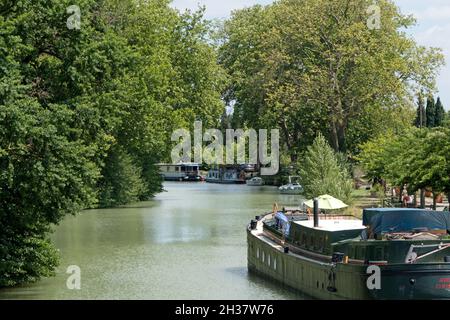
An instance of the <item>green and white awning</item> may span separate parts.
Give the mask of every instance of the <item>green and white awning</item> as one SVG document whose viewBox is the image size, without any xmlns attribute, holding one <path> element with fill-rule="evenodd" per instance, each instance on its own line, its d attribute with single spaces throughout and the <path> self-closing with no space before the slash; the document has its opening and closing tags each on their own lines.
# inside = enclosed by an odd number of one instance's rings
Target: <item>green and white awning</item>
<svg viewBox="0 0 450 320">
<path fill-rule="evenodd" d="M 333 197 L 329 195 L 323 195 L 319 197 L 318 196 L 319 204 L 319 209 L 326 210 L 334 210 L 343 209 L 348 207 L 349 206 L 340 200 Z M 305 202 L 304 203 L 307 207 L 312 208 L 314 207 L 314 199 L 312 199 Z"/>
</svg>

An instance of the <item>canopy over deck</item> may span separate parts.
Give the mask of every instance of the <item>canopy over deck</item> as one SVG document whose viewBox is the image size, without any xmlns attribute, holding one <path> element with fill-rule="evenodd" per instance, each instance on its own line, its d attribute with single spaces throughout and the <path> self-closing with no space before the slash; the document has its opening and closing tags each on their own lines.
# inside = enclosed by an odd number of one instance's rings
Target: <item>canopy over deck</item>
<svg viewBox="0 0 450 320">
<path fill-rule="evenodd" d="M 319 197 L 318 196 L 319 204 L 319 209 L 326 210 L 334 210 L 343 209 L 349 207 L 344 202 L 329 195 L 323 195 Z M 314 207 L 314 199 L 312 199 L 305 202 L 304 203 L 307 207 L 312 208 Z"/>
<path fill-rule="evenodd" d="M 408 232 L 420 229 L 426 229 L 430 231 L 437 230 L 450 230 L 450 212 L 441 212 L 419 209 L 394 209 L 365 209 L 363 216 L 363 224 L 366 226 L 370 226 L 373 232 L 377 234 L 386 233 Z"/>
</svg>

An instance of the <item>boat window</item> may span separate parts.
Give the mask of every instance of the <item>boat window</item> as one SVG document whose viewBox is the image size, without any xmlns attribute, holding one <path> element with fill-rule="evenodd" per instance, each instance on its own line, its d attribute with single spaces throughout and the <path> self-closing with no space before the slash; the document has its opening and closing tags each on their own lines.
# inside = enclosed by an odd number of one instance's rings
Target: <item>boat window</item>
<svg viewBox="0 0 450 320">
<path fill-rule="evenodd" d="M 260 250 L 261 249 L 257 248 L 257 255 L 256 253 L 258 260 L 260 257 Z"/>
<path fill-rule="evenodd" d="M 265 253 L 263 250 L 262 255 L 262 262 L 265 262 Z"/>
<path fill-rule="evenodd" d="M 268 255 L 268 265 L 270 268 L 271 264 L 271 257 L 272 256 Z"/>
<path fill-rule="evenodd" d="M 302 241 L 302 246 L 306 247 L 304 246 L 308 245 L 306 243 L 307 240 L 306 239 L 306 234 L 303 233 L 301 243 Z"/>
<path fill-rule="evenodd" d="M 278 260 L 274 259 L 274 270 L 277 270 L 277 261 Z"/>
</svg>

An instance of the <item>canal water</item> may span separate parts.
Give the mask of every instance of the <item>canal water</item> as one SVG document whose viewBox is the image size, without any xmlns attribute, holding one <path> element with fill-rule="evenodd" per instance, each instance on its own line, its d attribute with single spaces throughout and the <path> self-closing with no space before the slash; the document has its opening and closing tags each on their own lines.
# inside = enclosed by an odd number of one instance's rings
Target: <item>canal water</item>
<svg viewBox="0 0 450 320">
<path fill-rule="evenodd" d="M 246 226 L 250 220 L 263 212 L 271 211 L 274 203 L 290 206 L 298 206 L 300 202 L 299 196 L 280 195 L 275 187 L 255 187 L 198 183 L 165 183 L 166 192 L 160 194 L 152 201 L 117 209 L 95 210 L 85 211 L 74 217 L 68 217 L 56 228 L 52 238 L 61 255 L 61 264 L 55 277 L 42 280 L 36 284 L 0 290 L 0 299 L 195 299 L 253 299 L 303 299 L 302 295 L 247 272 Z M 66 284 L 68 277 L 67 268 L 73 264 L 81 268 L 81 290 L 69 290 Z"/>
</svg>

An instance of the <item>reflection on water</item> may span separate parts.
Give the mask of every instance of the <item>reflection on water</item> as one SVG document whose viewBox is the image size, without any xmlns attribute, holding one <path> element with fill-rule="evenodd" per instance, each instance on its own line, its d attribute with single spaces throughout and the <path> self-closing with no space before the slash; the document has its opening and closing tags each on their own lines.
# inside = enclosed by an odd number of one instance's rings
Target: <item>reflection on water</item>
<svg viewBox="0 0 450 320">
<path fill-rule="evenodd" d="M 36 284 L 0 291 L 0 299 L 302 299 L 301 295 L 257 276 L 248 274 L 245 225 L 255 216 L 271 210 L 273 203 L 289 206 L 298 206 L 301 200 L 298 196 L 280 195 L 276 188 L 227 185 L 168 183 L 164 186 L 167 191 L 157 196 L 155 200 L 127 208 L 86 211 L 74 217 L 68 217 L 57 227 L 53 237 L 54 242 L 61 253 L 61 264 L 55 277 L 43 280 Z M 66 283 L 68 276 L 65 272 L 69 265 L 78 265 L 81 269 L 81 291 L 67 290 Z"/>
</svg>

